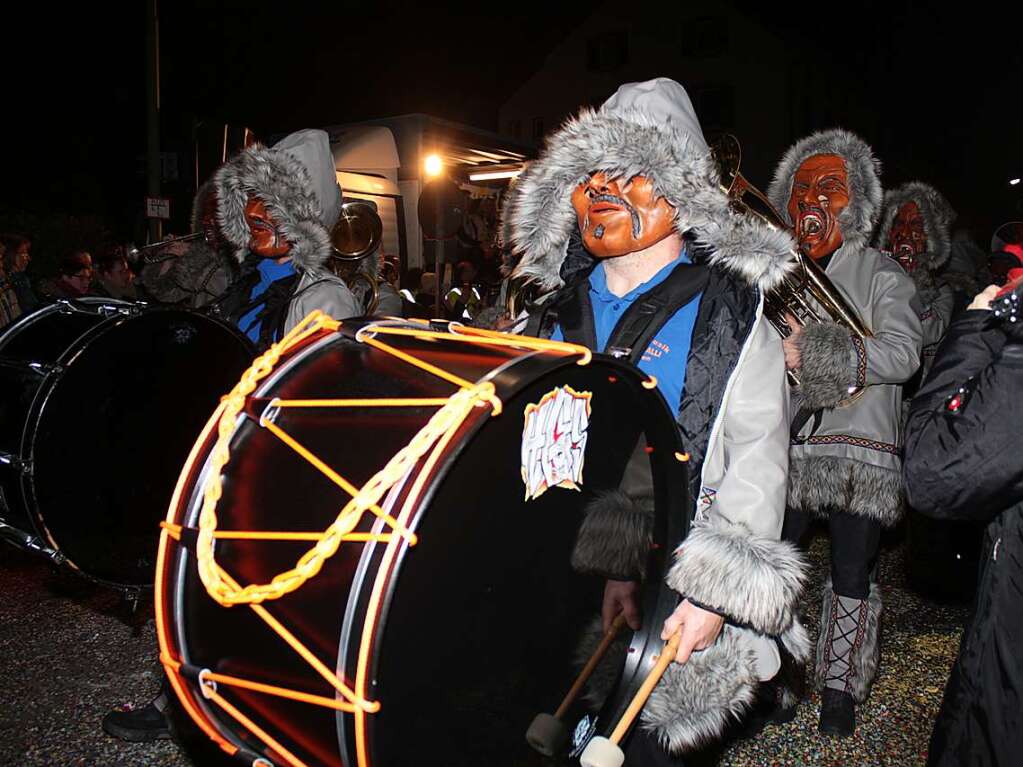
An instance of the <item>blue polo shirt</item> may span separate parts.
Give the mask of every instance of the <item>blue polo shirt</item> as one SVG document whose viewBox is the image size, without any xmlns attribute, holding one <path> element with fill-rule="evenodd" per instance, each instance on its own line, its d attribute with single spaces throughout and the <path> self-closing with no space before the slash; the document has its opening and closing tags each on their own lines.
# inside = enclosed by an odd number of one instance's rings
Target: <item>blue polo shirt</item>
<svg viewBox="0 0 1023 767">
<path fill-rule="evenodd" d="M 657 332 L 640 359 L 638 368 L 657 379 L 658 388 L 677 417 L 685 382 L 687 360 L 702 293 L 696 295 L 689 303 L 679 309 Z M 598 350 L 603 352 L 614 328 L 625 312 L 635 300 L 665 280 L 678 265 L 690 262 L 684 249 L 679 259 L 666 265 L 649 280 L 620 297 L 609 291 L 603 262 L 598 263 L 589 277 L 589 293 L 593 310 Z M 556 326 L 551 340 L 564 340 L 560 326 Z"/>
<path fill-rule="evenodd" d="M 250 292 L 249 300 L 254 300 L 266 292 L 272 283 L 295 274 L 296 269 L 290 260 L 280 265 L 270 258 L 264 258 L 258 264 L 257 269 L 260 279 Z M 262 324 L 262 320 L 257 320 L 257 316 L 263 308 L 261 304 L 239 319 L 238 323 L 239 329 L 255 342 L 259 342 Z"/>
</svg>

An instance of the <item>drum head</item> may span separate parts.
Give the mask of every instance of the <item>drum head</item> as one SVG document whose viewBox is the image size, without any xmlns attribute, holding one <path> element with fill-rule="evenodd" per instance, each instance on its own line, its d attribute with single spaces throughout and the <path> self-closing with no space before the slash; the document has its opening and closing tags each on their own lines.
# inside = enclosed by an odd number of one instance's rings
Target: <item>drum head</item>
<svg viewBox="0 0 1023 767">
<path fill-rule="evenodd" d="M 33 467 L 26 494 L 38 527 L 74 568 L 97 580 L 123 586 L 139 586 L 152 583 L 159 521 L 165 516 L 180 466 L 187 456 L 194 436 L 251 360 L 251 346 L 235 330 L 214 319 L 183 310 L 150 309 L 136 315 L 109 319 L 84 335 L 62 354 L 63 373 L 54 377 L 36 399 L 33 429 L 25 438 L 31 446 Z"/>
<path fill-rule="evenodd" d="M 585 504 L 602 492 L 618 487 L 641 432 L 653 448 L 645 459 L 653 473 L 657 521 L 649 565 L 650 583 L 660 583 L 672 540 L 679 540 L 686 508 L 686 473 L 674 423 L 659 395 L 644 388 L 638 372 L 608 359 L 576 366 L 575 357 L 525 356 L 517 361 L 504 352 L 433 344 L 407 352 L 473 381 L 481 368 L 493 370 L 504 413 L 492 419 L 484 407 L 473 412 L 433 473 L 409 523 L 419 537 L 388 566 L 383 543 L 344 543 L 316 575 L 294 591 L 262 606 L 349 685 L 357 684 L 362 643 L 370 641 L 366 698 L 380 702 L 380 712 L 361 716 L 222 684 L 219 693 L 304 762 L 329 765 L 549 765 L 523 737 L 534 715 L 554 710 L 574 679 L 578 638 L 599 612 L 604 580 L 574 572 L 569 562 Z M 424 374 L 410 375 L 407 364 L 339 338 L 316 345 L 284 369 L 252 399 L 232 443 L 231 460 L 224 469 L 224 493 L 217 511 L 221 531 L 322 531 L 350 497 L 257 422 L 270 398 L 448 397 L 452 384 Z M 171 626 L 169 652 L 191 667 L 331 698 L 341 698 L 248 607 L 221 608 L 205 592 L 191 552 L 176 544 L 164 564 L 167 581 L 159 607 Z M 365 482 L 417 433 L 434 408 L 280 409 L 273 422 L 356 486 Z M 551 487 L 542 491 L 535 483 L 538 455 L 522 445 L 526 417 L 558 392 L 588 393 L 591 402 L 579 488 Z M 240 583 L 262 583 L 290 567 L 311 544 L 221 539 L 216 542 L 216 561 Z M 263 744 L 198 694 L 191 700 L 235 746 L 260 754 Z M 197 526 L 205 452 L 189 471 L 190 489 L 180 503 L 182 525 Z M 399 514 L 419 468 L 390 492 L 383 509 Z M 381 573 L 388 580 L 375 624 L 372 591 Z M 353 532 L 387 531 L 385 524 L 368 513 Z M 360 736 L 368 746 L 368 762 L 356 758 Z"/>
</svg>

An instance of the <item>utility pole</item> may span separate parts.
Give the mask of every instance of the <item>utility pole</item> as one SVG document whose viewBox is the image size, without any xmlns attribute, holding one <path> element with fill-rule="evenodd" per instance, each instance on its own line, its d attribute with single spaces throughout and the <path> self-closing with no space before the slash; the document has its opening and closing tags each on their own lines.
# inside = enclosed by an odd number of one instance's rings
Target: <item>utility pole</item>
<svg viewBox="0 0 1023 767">
<path fill-rule="evenodd" d="M 146 122 L 147 137 L 146 148 L 146 192 L 148 197 L 161 197 L 160 121 L 160 80 L 159 57 L 159 33 L 157 0 L 146 0 L 146 60 L 145 64 L 146 78 L 146 101 L 147 105 Z M 155 242 L 162 239 L 162 221 L 158 218 L 149 218 L 148 223 L 149 242 Z"/>
</svg>

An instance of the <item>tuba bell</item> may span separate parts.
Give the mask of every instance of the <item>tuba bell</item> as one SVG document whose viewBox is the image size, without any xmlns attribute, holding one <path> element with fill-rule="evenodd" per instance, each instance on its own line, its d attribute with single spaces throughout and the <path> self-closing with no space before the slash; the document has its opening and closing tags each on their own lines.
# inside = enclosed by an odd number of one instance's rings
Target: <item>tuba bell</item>
<svg viewBox="0 0 1023 767">
<path fill-rule="evenodd" d="M 830 280 L 822 268 L 796 248 L 791 251 L 794 266 L 778 286 L 765 294 L 764 315 L 784 338 L 792 334 L 785 315 L 792 315 L 800 325 L 830 321 L 839 324 L 861 339 L 871 337 L 872 333 L 849 303 Z M 728 197 L 732 209 L 742 214 L 755 216 L 773 228 L 791 230 L 763 192 L 750 183 L 740 172 L 741 148 L 737 139 L 729 134 L 723 134 L 714 143 L 711 150 L 721 175 L 722 186 Z M 788 371 L 790 382 L 798 386 L 798 374 L 794 371 Z M 862 389 L 854 389 L 849 392 L 851 401 Z M 754 209 L 746 195 L 752 196 L 759 209 Z"/>
<path fill-rule="evenodd" d="M 367 262 L 381 245 L 383 229 L 382 221 L 374 206 L 370 201 L 359 199 L 349 199 L 343 202 L 338 220 L 331 231 L 330 236 L 333 253 L 328 262 L 330 270 L 346 283 L 360 302 L 366 315 L 373 315 L 379 302 L 379 286 L 376 265 Z"/>
</svg>

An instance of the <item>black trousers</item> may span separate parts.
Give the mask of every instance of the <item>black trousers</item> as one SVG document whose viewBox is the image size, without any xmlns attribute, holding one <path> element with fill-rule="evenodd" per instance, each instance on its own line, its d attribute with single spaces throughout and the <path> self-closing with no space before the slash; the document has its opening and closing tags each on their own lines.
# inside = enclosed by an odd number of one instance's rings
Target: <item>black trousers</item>
<svg viewBox="0 0 1023 767">
<path fill-rule="evenodd" d="M 851 598 L 866 599 L 869 594 L 870 576 L 876 564 L 879 549 L 881 526 L 878 521 L 859 515 L 854 515 L 833 509 L 825 523 L 829 526 L 830 539 L 831 569 L 834 593 Z M 786 514 L 781 538 L 801 546 L 816 515 L 789 509 Z"/>
</svg>

